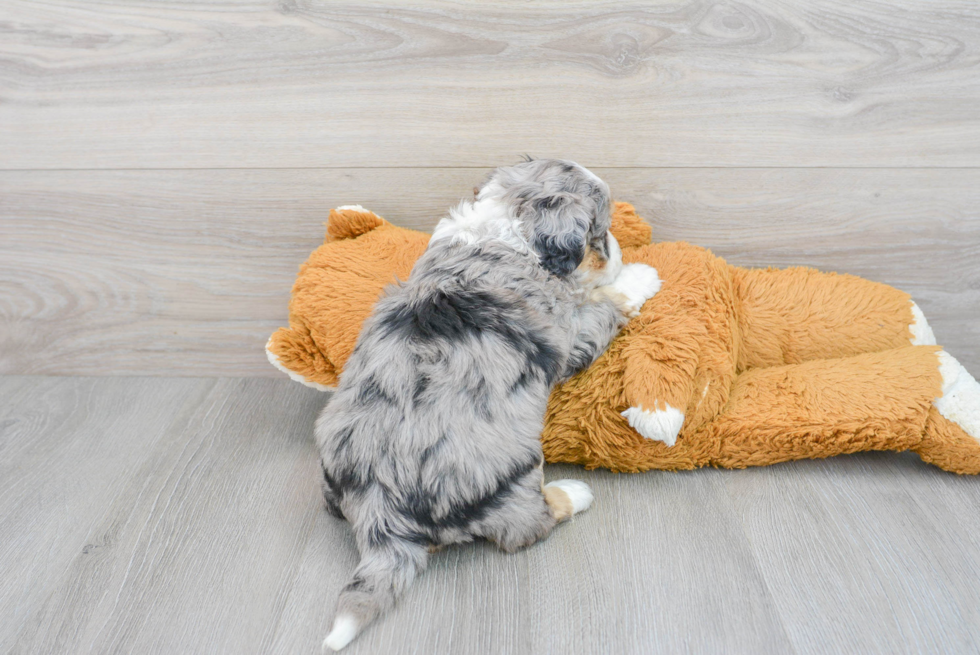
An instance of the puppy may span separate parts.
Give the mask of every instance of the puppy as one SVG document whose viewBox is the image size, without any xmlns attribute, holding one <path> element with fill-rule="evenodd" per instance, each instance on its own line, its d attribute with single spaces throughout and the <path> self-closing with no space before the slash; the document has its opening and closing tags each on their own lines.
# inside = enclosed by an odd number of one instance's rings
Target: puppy
<svg viewBox="0 0 980 655">
<path fill-rule="evenodd" d="M 509 552 L 545 537 L 557 523 L 590 506 L 593 493 L 583 481 L 565 480 L 543 485 L 541 430 L 551 388 L 591 364 L 660 285 L 655 269 L 641 264 L 623 265 L 619 245 L 610 233 L 611 205 L 609 187 L 584 167 L 561 160 L 533 160 L 494 171 L 471 202 L 463 202 L 441 221 L 406 282 L 387 289 L 364 326 L 334 394 L 316 423 L 316 439 L 322 457 L 323 489 L 329 511 L 351 523 L 362 560 L 341 592 L 333 627 L 323 645 L 339 651 L 411 584 L 435 548 L 485 537 Z"/>
</svg>

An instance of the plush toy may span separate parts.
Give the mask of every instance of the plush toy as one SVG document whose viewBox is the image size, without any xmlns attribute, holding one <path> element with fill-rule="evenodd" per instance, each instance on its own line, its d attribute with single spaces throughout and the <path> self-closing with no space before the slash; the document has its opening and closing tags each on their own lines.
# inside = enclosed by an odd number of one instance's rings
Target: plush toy
<svg viewBox="0 0 980 655">
<path fill-rule="evenodd" d="M 546 460 L 633 472 L 654 469 L 691 469 L 707 465 L 736 468 L 870 450 L 915 451 L 925 460 L 954 473 L 980 473 L 980 386 L 957 361 L 936 345 L 931 329 L 908 295 L 890 287 L 847 275 L 828 274 L 805 268 L 754 270 L 733 267 L 704 249 L 684 243 L 651 243 L 651 229 L 627 203 L 616 203 L 612 230 L 622 246 L 624 262 L 643 262 L 658 269 L 663 289 L 647 303 L 593 366 L 555 388 L 550 399 L 542 441 Z M 326 241 L 301 268 L 290 303 L 289 327 L 278 330 L 267 343 L 269 361 L 298 381 L 325 390 L 335 385 L 366 317 L 385 286 L 407 276 L 428 242 L 429 235 L 395 226 L 359 206 L 345 206 L 330 212 Z"/>
</svg>

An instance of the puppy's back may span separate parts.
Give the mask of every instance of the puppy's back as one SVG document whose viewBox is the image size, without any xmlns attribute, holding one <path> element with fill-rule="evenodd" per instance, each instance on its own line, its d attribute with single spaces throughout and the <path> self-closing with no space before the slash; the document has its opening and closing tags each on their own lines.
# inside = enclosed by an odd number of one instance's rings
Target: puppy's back
<svg viewBox="0 0 980 655">
<path fill-rule="evenodd" d="M 342 375 L 340 385 L 317 425 L 317 439 L 336 502 L 355 526 L 361 522 L 357 505 L 371 495 L 365 492 L 372 486 L 381 486 L 389 496 L 385 501 L 427 530 L 438 532 L 445 523 L 461 528 L 455 505 L 473 501 L 492 487 L 497 479 L 526 464 L 537 465 L 544 402 L 562 364 L 562 353 L 541 313 L 528 299 L 534 292 L 520 293 L 488 277 L 504 277 L 512 287 L 515 273 L 504 273 L 514 253 L 479 247 L 446 245 L 421 260 L 405 285 L 391 289 L 377 304 Z M 434 499 L 431 508 L 421 499 Z"/>
</svg>

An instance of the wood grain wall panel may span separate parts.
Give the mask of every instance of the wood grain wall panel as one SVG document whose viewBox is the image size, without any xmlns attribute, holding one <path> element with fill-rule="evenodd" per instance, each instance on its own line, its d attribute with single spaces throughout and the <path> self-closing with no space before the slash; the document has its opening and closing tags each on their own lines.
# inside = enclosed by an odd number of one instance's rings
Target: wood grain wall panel
<svg viewBox="0 0 980 655">
<path fill-rule="evenodd" d="M 908 0 L 855 3 L 839 0 L 824 3 L 697 0 L 545 4 L 510 2 L 339 3 L 304 0 L 176 3 L 60 1 L 14 0 L 0 10 L 0 169 L 421 166 L 493 166 L 527 151 L 537 156 L 567 156 L 591 166 L 980 166 L 980 7 L 968 0 Z"/>
<path fill-rule="evenodd" d="M 323 223 L 331 206 L 357 202 L 401 225 L 429 230 L 448 207 L 469 194 L 485 169 L 419 169 L 4 172 L 0 181 L 0 372 L 28 374 L 279 375 L 265 360 L 263 346 L 270 333 L 286 322 L 289 292 L 299 265 L 323 239 Z M 652 224 L 659 240 L 685 240 L 708 247 L 738 266 L 805 265 L 857 274 L 903 288 L 917 299 L 943 342 L 974 371 L 980 371 L 980 190 L 974 170 L 668 169 L 597 169 L 620 199 L 631 201 Z"/>
</svg>

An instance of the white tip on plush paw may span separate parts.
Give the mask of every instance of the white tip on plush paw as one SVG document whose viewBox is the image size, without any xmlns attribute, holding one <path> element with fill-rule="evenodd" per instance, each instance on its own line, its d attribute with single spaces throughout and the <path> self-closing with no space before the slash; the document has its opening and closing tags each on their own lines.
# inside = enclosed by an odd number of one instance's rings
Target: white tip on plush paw
<svg viewBox="0 0 980 655">
<path fill-rule="evenodd" d="M 626 296 L 632 309 L 637 312 L 647 300 L 655 295 L 661 289 L 661 281 L 655 268 L 639 263 L 624 265 L 612 286 L 619 292 Z"/>
<path fill-rule="evenodd" d="M 667 404 L 665 410 L 644 410 L 639 407 L 631 407 L 621 413 L 628 421 L 630 426 L 645 438 L 662 442 L 671 447 L 676 443 L 677 437 L 683 425 L 685 417 L 681 411 Z"/>
<path fill-rule="evenodd" d="M 588 509 L 592 504 L 594 497 L 590 487 L 582 481 L 570 479 L 565 479 L 552 482 L 547 484 L 546 487 L 557 487 L 566 493 L 571 501 L 573 510 L 573 515 Z"/>
<path fill-rule="evenodd" d="M 910 325 L 909 328 L 913 336 L 910 340 L 913 345 L 936 345 L 937 343 L 935 336 L 923 313 L 916 303 L 912 302 L 911 310 L 913 315 L 913 321 Z"/>
<path fill-rule="evenodd" d="M 934 401 L 934 405 L 944 417 L 956 423 L 971 436 L 980 441 L 980 385 L 956 359 L 942 350 L 939 355 L 941 373 L 943 381 L 942 396 Z"/>
<path fill-rule="evenodd" d="M 338 651 L 342 649 L 352 641 L 357 634 L 358 626 L 354 617 L 348 614 L 341 614 L 336 617 L 331 631 L 325 639 L 323 643 L 323 650 L 329 649 L 333 651 Z"/>
</svg>

